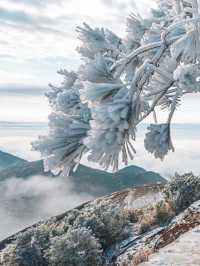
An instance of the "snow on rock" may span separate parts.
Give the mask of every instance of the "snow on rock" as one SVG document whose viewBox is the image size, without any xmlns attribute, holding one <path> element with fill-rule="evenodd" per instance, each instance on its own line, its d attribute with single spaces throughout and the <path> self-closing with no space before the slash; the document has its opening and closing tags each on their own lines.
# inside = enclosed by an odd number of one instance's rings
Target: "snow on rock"
<svg viewBox="0 0 200 266">
<path fill-rule="evenodd" d="M 166 258 L 170 255 L 166 252 L 166 256 L 164 261 L 163 257 L 159 252 L 163 250 L 168 250 L 168 247 L 177 245 L 177 250 L 181 250 L 181 246 L 179 249 L 179 237 L 189 234 L 197 229 L 197 233 L 199 230 L 200 220 L 200 201 L 196 201 L 191 205 L 183 212 L 173 218 L 170 223 L 165 226 L 155 228 L 150 231 L 140 235 L 133 241 L 126 245 L 121 251 L 118 255 L 116 261 L 116 265 L 119 266 L 129 265 L 131 266 L 136 265 L 151 266 L 155 265 L 156 266 L 160 265 L 165 266 L 187 266 L 200 265 L 200 263 L 196 264 L 184 264 L 177 262 L 177 264 L 169 263 Z M 185 257 L 190 257 L 191 251 L 196 245 L 192 245 L 190 249 L 186 249 Z M 198 255 L 194 258 L 199 257 L 200 260 L 200 249 L 198 246 L 198 249 L 194 250 L 194 254 Z M 199 242 L 195 244 L 200 244 L 200 232 L 196 234 L 199 236 L 195 238 L 199 240 Z M 145 261 L 148 261 L 147 264 L 140 264 Z M 159 258 L 163 260 L 159 263 Z M 159 264 L 155 264 L 156 260 Z M 156 255 L 155 261 L 153 259 Z M 189 241 L 187 245 L 190 245 Z M 170 251 L 174 250 L 170 248 Z M 153 261 L 151 262 L 151 256 Z"/>
<path fill-rule="evenodd" d="M 195 266 L 199 266 L 200 264 L 200 226 L 197 227 L 182 235 L 176 240 L 172 243 L 161 249 L 160 250 L 159 252 L 154 254 L 149 257 L 149 261 L 143 263 L 139 265 L 144 266 Z"/>
</svg>

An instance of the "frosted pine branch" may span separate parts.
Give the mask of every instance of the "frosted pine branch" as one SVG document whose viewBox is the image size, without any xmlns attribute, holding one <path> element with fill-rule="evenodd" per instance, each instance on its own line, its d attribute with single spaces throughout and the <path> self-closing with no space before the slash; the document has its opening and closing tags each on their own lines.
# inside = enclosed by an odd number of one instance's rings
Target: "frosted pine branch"
<svg viewBox="0 0 200 266">
<path fill-rule="evenodd" d="M 198 0 L 158 0 L 157 8 L 153 10 L 148 18 L 143 18 L 138 15 L 132 14 L 127 18 L 127 36 L 123 39 L 107 29 L 91 27 L 85 23 L 77 28 L 78 36 L 81 44 L 78 50 L 82 58 L 82 63 L 77 72 L 62 70 L 58 72 L 65 78 L 59 87 L 52 85 L 47 95 L 52 109 L 52 113 L 49 118 L 49 135 L 39 139 L 34 145 L 35 149 L 41 151 L 47 170 L 62 171 L 67 174 L 78 164 L 83 156 L 107 169 L 117 170 L 121 163 L 127 164 L 134 159 L 135 152 L 134 145 L 136 138 L 137 126 L 153 113 L 155 124 L 151 124 L 145 139 L 145 148 L 157 158 L 163 159 L 169 151 L 174 151 L 172 143 L 170 129 L 173 116 L 181 102 L 181 96 L 200 92 L 200 42 L 199 25 L 200 21 Z M 158 109 L 168 111 L 168 118 L 166 123 L 159 123 L 155 115 Z"/>
</svg>

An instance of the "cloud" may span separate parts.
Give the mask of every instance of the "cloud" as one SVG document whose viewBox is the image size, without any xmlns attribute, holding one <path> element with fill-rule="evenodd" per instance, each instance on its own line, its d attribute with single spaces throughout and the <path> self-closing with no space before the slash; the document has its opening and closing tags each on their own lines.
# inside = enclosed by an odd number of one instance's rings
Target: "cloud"
<svg viewBox="0 0 200 266">
<path fill-rule="evenodd" d="M 48 86 L 44 87 L 45 86 L 35 86 L 20 84 L 22 85 L 14 84 L 7 84 L 1 85 L 0 83 L 0 95 L 8 95 L 6 96 L 13 95 L 23 96 L 27 95 L 31 97 L 32 96 L 39 96 L 43 97 L 45 93 L 48 89 Z"/>
<path fill-rule="evenodd" d="M 32 161 L 40 159 L 40 153 L 32 150 L 31 142 L 35 141 L 38 137 L 40 135 L 46 135 L 48 131 L 47 124 L 48 123 L 42 122 L 37 123 L 33 122 L 1 122 L 0 120 L 0 150 L 10 153 L 27 160 Z"/>
<path fill-rule="evenodd" d="M 131 13 L 131 9 L 136 7 L 135 1 L 133 0 L 126 0 L 122 1 L 118 0 L 108 0 L 110 1 L 105 0 L 101 0 L 101 3 L 105 5 L 106 7 L 111 8 L 115 8 L 119 10 L 119 11 L 122 10 L 129 9 Z"/>
<path fill-rule="evenodd" d="M 7 10 L 4 8 L 0 7 L 0 19 L 7 21 L 10 21 L 14 22 L 18 24 L 26 24 L 38 26 L 40 24 L 51 24 L 52 22 L 51 20 L 47 18 L 42 16 L 38 17 L 34 16 L 29 13 L 29 14 L 23 11 L 16 11 Z"/>
<path fill-rule="evenodd" d="M 23 0 L 19 1 L 15 0 L 0 0 L 0 30 L 2 33 L 0 37 L 0 50 L 3 55 L 3 61 L 1 65 L 0 82 L 2 84 L 11 83 L 38 84 L 47 84 L 58 80 L 56 70 L 60 68 L 73 68 L 77 69 L 80 64 L 80 60 L 79 56 L 75 50 L 79 44 L 75 30 L 76 26 L 81 25 L 84 21 L 94 27 L 108 27 L 122 37 L 125 33 L 125 20 L 129 13 L 133 12 L 134 2 L 131 0 L 119 1 L 88 0 L 85 2 L 81 0 L 62 0 L 58 1 L 48 0 Z"/>
<path fill-rule="evenodd" d="M 47 0 L 49 1 L 43 0 L 20 0 L 20 2 L 29 6 L 29 5 L 32 6 L 40 7 L 44 7 L 50 3 L 56 2 L 55 1 L 55 0 Z M 13 3 L 17 3 L 18 5 L 19 1 L 17 0 L 8 0 L 6 1 Z M 58 0 L 56 1 L 57 3 L 58 4 L 63 0 Z"/>
<path fill-rule="evenodd" d="M 9 28 L 18 28 L 19 30 L 30 31 L 30 29 L 34 31 L 38 31 L 44 33 L 52 34 L 61 36 L 61 37 L 66 34 L 62 31 L 57 30 L 54 26 L 56 26 L 57 22 L 57 20 L 49 18 L 46 16 L 36 16 L 32 14 L 28 13 L 24 11 L 12 10 L 8 10 L 4 8 L 0 7 L 0 20 L 4 25 L 5 26 Z"/>
<path fill-rule="evenodd" d="M 75 56 L 67 58 L 61 53 L 67 52 L 66 50 L 62 52 L 58 44 L 59 51 L 58 55 L 53 56 L 56 54 L 55 48 L 52 44 L 49 48 L 52 52 L 52 55 L 46 55 L 43 49 L 34 52 L 40 57 L 30 58 L 31 55 L 32 45 L 30 45 L 30 50 L 26 52 L 31 54 L 24 55 L 23 44 L 22 45 L 18 55 L 14 55 L 14 48 L 12 52 L 10 51 L 13 55 L 4 55 L 0 54 L 1 60 L 0 81 L 0 88 L 6 88 L 10 87 L 8 92 L 12 90 L 11 87 L 20 88 L 28 89 L 27 92 L 30 92 L 29 88 L 32 87 L 34 88 L 39 87 L 43 88 L 48 89 L 48 83 L 52 83 L 59 84 L 62 80 L 62 76 L 57 74 L 57 70 L 67 68 L 68 70 L 72 69 L 76 70 L 80 64 L 80 59 L 74 55 Z M 21 55 L 19 54 L 21 49 Z M 21 43 L 18 44 L 21 45 Z M 0 92 L 1 95 L 1 89 Z"/>
<path fill-rule="evenodd" d="M 0 97 L 0 121 L 9 121 L 30 122 L 42 122 L 47 121 L 48 116 L 50 112 L 48 103 L 46 98 L 38 95 L 33 95 L 27 93 L 23 95 L 24 94 L 10 94 L 6 93 L 8 94 L 1 94 Z"/>
<path fill-rule="evenodd" d="M 72 191 L 71 185 L 67 179 L 62 177 L 57 178 L 53 178 L 41 176 L 35 176 L 28 179 L 14 178 L 1 182 L 0 187 L 0 226 L 0 240 L 25 227 L 43 219 L 54 216 L 75 207 L 84 202 L 92 199 L 92 196 L 85 194 L 78 194 Z"/>
</svg>

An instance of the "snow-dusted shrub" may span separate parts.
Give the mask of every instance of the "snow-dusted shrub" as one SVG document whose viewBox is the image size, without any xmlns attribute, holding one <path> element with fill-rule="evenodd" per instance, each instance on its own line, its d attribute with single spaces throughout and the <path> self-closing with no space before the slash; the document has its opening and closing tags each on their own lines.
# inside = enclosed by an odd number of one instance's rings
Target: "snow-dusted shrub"
<svg viewBox="0 0 200 266">
<path fill-rule="evenodd" d="M 3 265 L 10 266 L 45 266 L 47 265 L 45 260 L 43 256 L 43 249 L 46 248 L 49 240 L 47 234 L 46 236 L 46 232 L 37 230 L 38 229 L 32 229 L 34 230 L 29 230 L 19 235 L 16 240 L 13 244 L 7 246 L 3 253 L 2 258 Z"/>
<path fill-rule="evenodd" d="M 72 226 L 74 223 L 74 222 L 79 215 L 80 215 L 80 211 L 77 209 L 73 209 L 73 211 L 72 209 L 64 219 L 63 221 L 64 223 L 70 225 L 68 226 Z"/>
<path fill-rule="evenodd" d="M 62 220 L 59 224 L 58 227 L 57 225 L 53 232 L 53 236 L 57 236 L 65 234 L 72 225 L 73 227 L 74 222 L 78 216 L 79 214 L 80 216 L 80 212 L 78 209 L 74 209 L 70 211 L 67 214 Z"/>
<path fill-rule="evenodd" d="M 175 151 L 172 144 L 170 128 L 173 116 L 181 101 L 181 97 L 193 93 L 200 92 L 200 27 L 199 2 L 195 0 L 172 0 L 168 1 L 158 0 L 156 9 L 151 10 L 149 17 L 142 18 L 134 13 L 127 18 L 127 36 L 123 39 L 107 29 L 99 28 L 93 28 L 84 23 L 82 27 L 77 27 L 78 37 L 81 44 L 78 50 L 82 59 L 82 64 L 76 72 L 63 70 L 58 72 L 64 76 L 64 81 L 59 87 L 51 85 L 51 91 L 47 95 L 52 109 L 52 113 L 49 118 L 49 136 L 42 137 L 34 144 L 34 148 L 40 151 L 44 159 L 45 169 L 57 172 L 62 171 L 66 174 L 70 174 L 70 170 L 78 165 L 83 155 L 87 155 L 88 160 L 98 163 L 105 169 L 117 170 L 121 163 L 128 164 L 133 158 L 135 153 L 134 144 L 136 137 L 137 126 L 146 118 L 153 114 L 155 124 L 151 124 L 145 138 L 145 148 L 157 158 L 163 159 L 169 151 Z M 156 114 L 162 110 L 169 114 L 165 122 L 160 123 Z"/>
<path fill-rule="evenodd" d="M 119 240 L 121 240 L 127 237 L 128 233 L 128 221 L 127 217 L 122 209 L 118 208 L 115 206 L 108 206 L 101 204 L 96 204 L 93 209 L 87 211 L 87 210 L 80 214 L 75 221 L 73 226 L 76 227 L 85 227 L 91 230 L 94 235 L 98 238 L 103 248 L 105 248 L 109 246 Z"/>
<path fill-rule="evenodd" d="M 32 242 L 35 242 L 41 250 L 43 254 L 45 250 L 48 249 L 49 245 L 49 241 L 52 235 L 52 229 L 48 225 L 42 224 L 34 229 L 33 228 L 33 233 Z"/>
<path fill-rule="evenodd" d="M 195 176 L 191 173 L 186 173 L 188 174 L 180 175 L 176 174 L 174 178 L 167 184 L 163 192 L 166 200 L 170 202 L 169 203 L 173 204 L 173 206 L 176 212 L 180 212 L 186 208 L 194 202 L 198 200 L 200 200 L 200 178 L 196 176 Z"/>
<path fill-rule="evenodd" d="M 19 266 L 19 263 L 17 261 L 15 256 L 16 246 L 15 244 L 10 244 L 6 246 L 2 252 L 0 258 L 0 265 L 11 266 Z"/>
<path fill-rule="evenodd" d="M 56 237 L 51 240 L 51 244 L 50 248 L 46 253 L 46 257 L 49 262 L 48 266 L 49 265 L 54 266 L 103 266 L 103 259 L 101 246 L 97 239 L 92 235 L 91 231 L 83 227 L 74 229 L 73 227 L 68 230 L 66 234 L 62 236 Z"/>
</svg>

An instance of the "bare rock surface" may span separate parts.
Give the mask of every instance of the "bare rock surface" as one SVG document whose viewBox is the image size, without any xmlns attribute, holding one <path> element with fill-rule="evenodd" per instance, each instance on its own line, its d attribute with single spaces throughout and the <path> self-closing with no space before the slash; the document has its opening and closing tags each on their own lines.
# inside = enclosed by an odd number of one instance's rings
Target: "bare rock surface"
<svg viewBox="0 0 200 266">
<path fill-rule="evenodd" d="M 149 266 L 195 266 L 200 265 L 200 204 L 200 200 L 194 203 L 183 212 L 175 217 L 168 225 L 162 227 L 158 227 L 148 232 L 138 236 L 138 237 L 126 244 L 126 248 L 122 249 L 118 257 L 117 255 L 116 264 L 118 266 L 125 266 L 129 265 L 132 266 L 136 265 Z"/>
<path fill-rule="evenodd" d="M 149 261 L 143 263 L 139 265 L 144 266 L 199 266 L 200 264 L 200 226 L 198 226 L 193 229 L 182 235 L 176 240 L 170 244 L 163 248 L 159 250 L 159 252 L 154 254 L 149 257 Z"/>
</svg>

